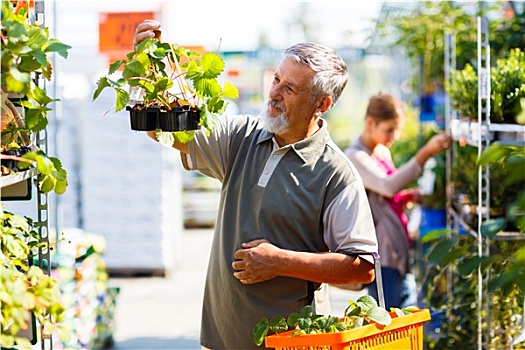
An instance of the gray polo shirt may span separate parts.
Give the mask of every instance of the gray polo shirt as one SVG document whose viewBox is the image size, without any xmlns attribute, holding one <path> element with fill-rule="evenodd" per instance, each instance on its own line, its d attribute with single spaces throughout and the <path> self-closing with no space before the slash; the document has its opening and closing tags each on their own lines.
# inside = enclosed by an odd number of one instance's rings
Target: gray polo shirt
<svg viewBox="0 0 525 350">
<path fill-rule="evenodd" d="M 201 345 L 211 349 L 255 349 L 252 332 L 253 326 L 264 316 L 270 318 L 275 315 L 287 316 L 308 304 L 307 281 L 286 277 L 279 277 L 253 285 L 244 285 L 233 276 L 234 252 L 241 248 L 241 243 L 257 239 L 266 239 L 280 248 L 298 251 L 317 252 L 329 251 L 344 252 L 354 248 L 377 252 L 377 242 L 372 218 L 363 184 L 357 172 L 349 160 L 330 138 L 325 121 L 321 121 L 321 129 L 310 138 L 279 149 L 271 134 L 262 129 L 256 116 L 228 116 L 219 118 L 218 127 L 208 136 L 199 131 L 189 145 L 189 155 L 182 157 L 184 168 L 197 171 L 222 181 L 221 196 L 205 287 L 201 332 Z M 317 313 L 323 314 L 317 305 L 328 304 L 327 286 L 315 284 Z"/>
</svg>

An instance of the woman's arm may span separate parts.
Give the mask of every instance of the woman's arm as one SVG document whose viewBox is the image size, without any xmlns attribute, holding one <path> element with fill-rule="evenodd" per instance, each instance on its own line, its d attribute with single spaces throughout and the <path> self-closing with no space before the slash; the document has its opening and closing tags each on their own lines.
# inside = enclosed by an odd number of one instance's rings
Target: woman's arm
<svg viewBox="0 0 525 350">
<path fill-rule="evenodd" d="M 365 188 L 386 197 L 390 198 L 400 191 L 404 189 L 421 174 L 422 168 L 415 158 L 412 159 L 401 167 L 393 175 L 387 175 L 383 169 L 381 169 L 374 158 L 364 150 L 349 149 L 345 152 L 358 171 L 363 181 Z"/>
</svg>

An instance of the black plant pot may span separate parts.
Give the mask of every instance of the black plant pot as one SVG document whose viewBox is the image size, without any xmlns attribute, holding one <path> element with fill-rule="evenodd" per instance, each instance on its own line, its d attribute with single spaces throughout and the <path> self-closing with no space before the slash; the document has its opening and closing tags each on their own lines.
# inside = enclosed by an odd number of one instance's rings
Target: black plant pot
<svg viewBox="0 0 525 350">
<path fill-rule="evenodd" d="M 13 156 L 20 157 L 25 154 L 31 152 L 31 147 L 25 146 L 23 146 L 19 148 L 2 151 L 3 156 L 4 155 L 8 155 Z M 20 163 L 19 161 L 11 159 L 1 159 L 1 165 L 5 166 L 6 168 L 10 169 L 14 172 L 17 172 L 21 170 L 27 170 L 24 168 L 25 169 L 20 169 L 19 165 Z"/>
<path fill-rule="evenodd" d="M 137 108 L 137 106 L 132 107 L 127 105 L 126 110 L 130 111 L 130 124 L 132 130 L 141 131 L 153 131 L 157 129 L 157 123 L 158 115 L 160 111 L 158 108 Z"/>
<path fill-rule="evenodd" d="M 199 128 L 200 116 L 200 110 L 194 107 L 186 106 L 182 106 L 180 107 L 176 107 L 168 111 L 163 111 L 159 112 L 158 117 L 158 128 L 164 131 L 179 131 L 196 130 Z"/>
</svg>

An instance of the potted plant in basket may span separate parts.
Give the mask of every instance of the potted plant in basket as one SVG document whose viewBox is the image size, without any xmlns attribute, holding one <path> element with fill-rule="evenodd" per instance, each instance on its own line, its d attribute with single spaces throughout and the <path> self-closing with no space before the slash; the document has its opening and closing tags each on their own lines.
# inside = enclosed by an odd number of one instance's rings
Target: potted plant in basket
<svg viewBox="0 0 525 350">
<path fill-rule="evenodd" d="M 130 112 L 131 129 L 135 130 L 150 131 L 159 130 L 159 140 L 162 144 L 171 146 L 174 140 L 186 142 L 192 139 L 194 131 L 202 126 L 209 130 L 215 129 L 217 114 L 224 112 L 227 105 L 226 99 L 238 98 L 238 89 L 226 81 L 221 87 L 218 78 L 224 69 L 224 61 L 218 54 L 210 52 L 200 53 L 175 44 L 154 39 L 146 39 L 135 47 L 134 51 L 127 54 L 127 59 L 114 61 L 110 66 L 108 74 L 100 78 L 92 99 L 96 100 L 107 86 L 116 92 L 114 111 L 126 109 Z M 110 79 L 119 71 L 120 75 L 115 79 Z"/>
</svg>

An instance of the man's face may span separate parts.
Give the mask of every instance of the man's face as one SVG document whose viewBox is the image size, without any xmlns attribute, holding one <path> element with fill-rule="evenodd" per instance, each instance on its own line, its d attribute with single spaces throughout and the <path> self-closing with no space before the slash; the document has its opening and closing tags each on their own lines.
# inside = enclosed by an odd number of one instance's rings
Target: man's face
<svg viewBox="0 0 525 350">
<path fill-rule="evenodd" d="M 269 94 L 269 99 L 266 105 L 266 113 L 262 113 L 263 125 L 267 131 L 277 134 L 281 134 L 292 131 L 296 129 L 301 130 L 306 129 L 311 122 L 315 112 L 317 104 L 311 97 L 310 82 L 315 72 L 308 67 L 294 62 L 287 59 L 284 59 L 276 70 Z"/>
</svg>

